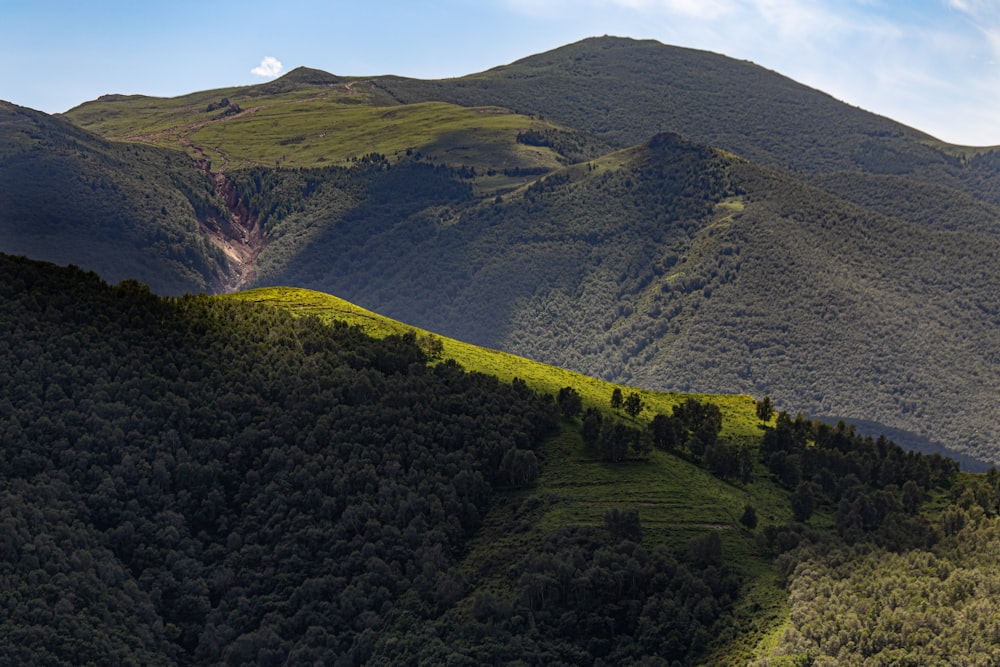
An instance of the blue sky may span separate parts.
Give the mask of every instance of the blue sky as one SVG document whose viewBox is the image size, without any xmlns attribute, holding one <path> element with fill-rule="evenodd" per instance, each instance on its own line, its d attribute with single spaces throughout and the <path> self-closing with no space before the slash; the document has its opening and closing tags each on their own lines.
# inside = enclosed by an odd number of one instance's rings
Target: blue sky
<svg viewBox="0 0 1000 667">
<path fill-rule="evenodd" d="M 605 34 L 655 39 L 668 44 L 704 49 L 755 62 L 860 107 L 877 112 L 951 142 L 974 145 L 1000 145 L 1000 0 L 439 0 L 171 0 L 0 0 L 0 99 L 54 113 L 109 92 L 172 96 L 205 89 L 256 83 L 282 72 L 304 65 L 343 75 L 397 74 L 425 78 L 458 76 L 486 69 L 588 37 Z"/>
</svg>

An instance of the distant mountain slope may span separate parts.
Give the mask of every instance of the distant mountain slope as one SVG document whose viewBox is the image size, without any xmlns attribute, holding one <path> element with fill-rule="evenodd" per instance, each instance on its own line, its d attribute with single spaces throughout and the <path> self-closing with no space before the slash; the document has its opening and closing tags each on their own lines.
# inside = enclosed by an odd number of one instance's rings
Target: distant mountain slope
<svg viewBox="0 0 1000 667">
<path fill-rule="evenodd" d="M 127 278 L 139 278 L 162 294 L 220 290 L 228 270 L 228 260 L 222 252 L 211 244 L 199 225 L 228 216 L 215 194 L 214 186 L 183 154 L 142 145 L 108 142 L 59 118 L 0 102 L 0 251 L 87 268 L 114 282 Z"/>
<path fill-rule="evenodd" d="M 665 45 L 652 40 L 602 37 L 587 39 L 483 72 L 453 79 L 427 80 L 381 77 L 375 81 L 389 95 L 407 104 L 423 100 L 442 100 L 464 105 L 501 105 L 525 114 L 535 114 L 596 136 L 619 149 L 639 143 L 660 132 L 674 132 L 696 142 L 727 150 L 757 162 L 807 173 L 846 171 L 902 175 L 972 193 L 977 197 L 1000 204 L 1000 150 L 952 147 L 905 125 L 839 101 L 829 95 L 754 64 L 714 53 Z"/>
<path fill-rule="evenodd" d="M 676 132 L 692 140 L 723 148 L 754 160 L 808 170 L 858 167 L 871 160 L 865 154 L 880 146 L 890 146 L 915 162 L 940 162 L 940 154 L 919 144 L 932 138 L 886 118 L 843 104 L 830 96 L 754 64 L 709 52 L 670 46 L 651 40 L 602 37 L 588 39 L 466 77 L 431 81 L 386 77 L 376 80 L 392 96 L 406 103 L 429 99 L 450 101 L 462 105 L 494 104 L 545 117 L 597 135 L 619 147 L 636 144 L 659 132 Z"/>
<path fill-rule="evenodd" d="M 1000 244 L 987 217 L 958 232 L 884 215 L 842 200 L 788 176 L 664 134 L 648 144 L 559 172 L 523 189 L 482 204 L 460 199 L 402 209 L 387 218 L 377 217 L 378 208 L 355 207 L 326 220 L 292 260 L 261 274 L 259 284 L 294 284 L 335 293 L 404 320 L 460 338 L 609 379 L 625 380 L 654 389 L 768 394 L 797 410 L 880 421 L 991 459 L 1000 430 L 991 408 L 998 377 L 1000 301 Z"/>
<path fill-rule="evenodd" d="M 398 103 L 367 79 L 339 77 L 300 67 L 275 81 L 258 86 L 206 91 L 169 99 L 136 96 L 107 96 L 81 105 L 65 113 L 72 121 L 107 138 L 148 143 L 183 150 L 218 173 L 246 167 L 310 167 L 343 166 L 372 153 L 382 154 L 393 162 L 411 156 L 466 169 L 468 176 L 487 189 L 519 183 L 519 175 L 545 173 L 568 163 L 598 156 L 611 149 L 604 142 L 546 121 L 513 113 L 508 109 L 487 105 L 467 107 L 433 100 L 407 105 Z"/>
</svg>

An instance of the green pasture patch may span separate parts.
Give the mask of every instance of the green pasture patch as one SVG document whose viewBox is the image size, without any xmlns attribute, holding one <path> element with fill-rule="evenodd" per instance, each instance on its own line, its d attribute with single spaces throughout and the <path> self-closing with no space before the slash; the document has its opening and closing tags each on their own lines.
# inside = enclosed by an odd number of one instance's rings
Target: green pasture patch
<svg viewBox="0 0 1000 667">
<path fill-rule="evenodd" d="M 73 122 L 110 139 L 147 142 L 184 151 L 199 159 L 208 157 L 214 171 L 250 166 L 312 167 L 349 164 L 352 159 L 379 152 L 393 161 L 416 155 L 458 167 L 475 167 L 486 191 L 510 186 L 516 170 L 553 170 L 560 167 L 559 157 L 549 148 L 518 144 L 517 133 L 528 129 L 549 128 L 555 126 L 499 107 L 466 107 L 440 102 L 426 102 L 408 105 L 375 106 L 373 94 L 357 81 L 319 86 L 300 87 L 273 94 L 261 94 L 258 87 L 228 88 L 173 98 L 157 98 L 142 96 L 110 96 L 85 104 L 67 113 Z"/>
<path fill-rule="evenodd" d="M 319 98 L 263 107 L 256 112 L 233 117 L 225 122 L 208 124 L 192 132 L 189 139 L 193 145 L 211 148 L 234 166 L 256 165 L 292 167 L 311 167 L 335 164 L 348 164 L 351 159 L 378 152 L 394 160 L 418 154 L 454 166 L 472 166 L 485 171 L 490 168 L 499 170 L 523 167 L 554 169 L 560 165 L 551 151 L 538 149 L 528 151 L 516 143 L 517 133 L 537 123 L 526 117 L 493 108 L 469 108 L 434 102 L 392 107 L 377 107 L 360 104 L 339 104 L 331 100 Z"/>
<path fill-rule="evenodd" d="M 165 144 L 165 139 L 154 135 L 183 134 L 182 130 L 193 124 L 207 122 L 221 114 L 223 109 L 208 111 L 208 106 L 226 98 L 235 103 L 243 87 L 234 87 L 196 93 L 174 98 L 162 98 L 138 95 L 122 96 L 117 95 L 105 96 L 72 109 L 64 114 L 74 123 L 104 137 L 112 139 L 125 139 L 139 137 L 147 143 Z M 176 143 L 171 147 L 180 148 L 180 144 Z"/>
</svg>

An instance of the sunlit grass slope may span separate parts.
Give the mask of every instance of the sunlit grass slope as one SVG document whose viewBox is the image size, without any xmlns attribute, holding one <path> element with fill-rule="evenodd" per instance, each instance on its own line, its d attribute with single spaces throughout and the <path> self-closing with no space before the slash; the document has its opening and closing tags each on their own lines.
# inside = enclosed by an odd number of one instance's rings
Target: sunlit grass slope
<svg viewBox="0 0 1000 667">
<path fill-rule="evenodd" d="M 560 165 L 557 154 L 549 147 L 524 145 L 516 140 L 520 131 L 556 128 L 553 124 L 492 106 L 468 108 L 438 101 L 406 105 L 396 104 L 360 81 L 299 86 L 263 93 L 259 87 L 220 89 L 169 99 L 140 96 L 107 96 L 73 109 L 65 114 L 75 123 L 107 138 L 148 143 L 182 150 L 199 159 L 208 158 L 214 171 L 250 166 L 312 167 L 347 164 L 353 158 L 376 152 L 395 160 L 415 153 L 454 166 L 470 166 L 485 175 L 486 171 L 555 169 Z"/>
<path fill-rule="evenodd" d="M 347 163 L 351 158 L 377 152 L 392 158 L 403 156 L 407 151 L 420 152 L 452 165 L 509 168 L 517 166 L 535 168 L 555 168 L 560 165 L 549 148 L 523 146 L 516 142 L 517 133 L 543 123 L 497 108 L 467 108 L 436 102 L 390 107 L 331 103 L 323 97 L 300 102 L 271 105 L 225 122 L 208 124 L 191 132 L 190 141 L 203 147 L 214 162 L 234 166 L 262 164 L 295 167 L 307 167 Z"/>
<path fill-rule="evenodd" d="M 658 412 L 670 413 L 673 407 L 691 396 L 716 403 L 723 412 L 724 424 L 723 437 L 733 441 L 754 441 L 760 434 L 759 423 L 754 413 L 754 398 L 743 395 L 710 395 L 667 393 L 632 388 L 597 379 L 514 355 L 439 336 L 444 346 L 444 357 L 453 359 L 468 369 L 496 376 L 506 382 L 519 377 L 536 391 L 553 394 L 570 385 L 582 395 L 585 407 L 608 408 L 611 394 L 615 387 L 639 393 L 647 407 L 639 418 L 642 422 Z M 299 288 L 276 287 L 256 289 L 220 297 L 268 304 L 302 315 L 315 315 L 326 321 L 341 320 L 361 327 L 370 335 L 377 337 L 414 331 L 423 336 L 431 333 L 371 312 L 332 295 Z"/>
</svg>

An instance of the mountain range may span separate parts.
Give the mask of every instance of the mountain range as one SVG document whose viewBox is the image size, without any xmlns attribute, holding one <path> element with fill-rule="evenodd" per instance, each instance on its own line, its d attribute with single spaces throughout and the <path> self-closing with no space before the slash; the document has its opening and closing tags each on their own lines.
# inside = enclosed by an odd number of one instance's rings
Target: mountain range
<svg viewBox="0 0 1000 667">
<path fill-rule="evenodd" d="M 748 62 L 652 42 L 605 37 L 587 40 L 477 74 L 440 81 L 334 75 L 303 67 L 267 84 L 201 92 L 172 99 L 108 95 L 54 117 L 5 103 L 0 110 L 0 250 L 94 270 L 109 281 L 137 277 L 162 294 L 291 285 L 319 290 L 443 335 L 511 352 L 593 376 L 655 390 L 769 395 L 784 409 L 817 417 L 859 419 L 990 462 L 1000 461 L 1000 424 L 994 404 L 1000 373 L 1000 150 L 949 145 L 908 127 L 853 107 Z"/>
<path fill-rule="evenodd" d="M 55 116 L 0 102 L 0 664 L 328 665 L 477 664 L 594 665 L 993 664 L 1000 638 L 1000 458 L 997 150 L 951 146 L 742 61 L 636 40 L 596 38 L 471 76 L 441 81 L 344 76 L 303 68 L 263 85 L 206 91 L 171 99 L 109 95 Z"/>
</svg>

